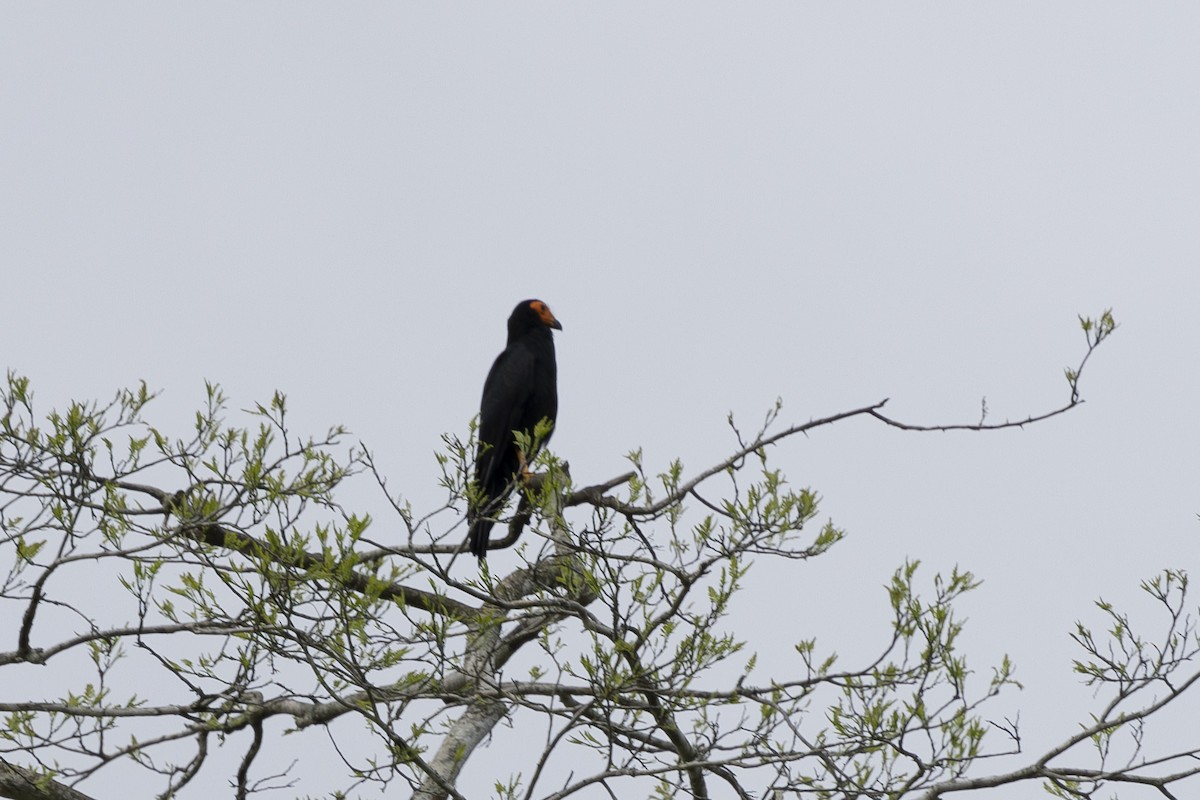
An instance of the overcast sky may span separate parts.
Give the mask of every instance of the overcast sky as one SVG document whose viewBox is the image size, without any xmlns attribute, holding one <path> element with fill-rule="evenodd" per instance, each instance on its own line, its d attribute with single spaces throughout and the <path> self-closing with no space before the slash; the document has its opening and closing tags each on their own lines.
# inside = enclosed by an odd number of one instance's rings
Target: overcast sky
<svg viewBox="0 0 1200 800">
<path fill-rule="evenodd" d="M 1028 689 L 996 709 L 1019 708 L 1033 747 L 1065 737 L 1093 698 L 1071 675 L 1069 630 L 1098 597 L 1133 602 L 1138 582 L 1167 566 L 1197 568 L 1200 252 L 1200 5 L 1185 3 L 719 3 L 333 4 L 2 4 L 0 16 L 0 362 L 31 377 L 44 411 L 71 398 L 103 398 L 141 379 L 165 393 L 152 418 L 183 433 L 209 379 L 223 384 L 238 409 L 285 390 L 299 431 L 343 423 L 374 450 L 392 485 L 422 509 L 439 501 L 434 453 L 442 431 L 464 433 L 515 302 L 541 297 L 558 317 L 560 415 L 553 447 L 585 484 L 620 474 L 625 453 L 641 445 L 653 470 L 679 455 L 694 470 L 722 460 L 734 444 L 724 420 L 730 410 L 751 427 L 780 395 L 788 424 L 889 398 L 893 415 L 918 423 L 975 422 L 985 395 L 993 421 L 1051 409 L 1069 396 L 1062 370 L 1084 354 L 1076 317 L 1112 307 L 1121 327 L 1083 376 L 1084 407 L 1026 430 L 987 434 L 905 434 L 857 420 L 785 444 L 772 455 L 796 483 L 813 487 L 849 538 L 825 558 L 752 573 L 761 589 L 748 603 L 782 605 L 792 630 L 751 632 L 751 648 L 766 653 L 812 635 L 847 656 L 875 642 L 888 620 L 883 582 L 908 557 L 937 570 L 967 567 L 986 581 L 965 606 L 972 663 L 982 672 L 1007 651 Z M 463 784 L 481 791 L 491 782 L 480 767 Z M 497 733 L 490 757 L 514 742 Z"/>
</svg>

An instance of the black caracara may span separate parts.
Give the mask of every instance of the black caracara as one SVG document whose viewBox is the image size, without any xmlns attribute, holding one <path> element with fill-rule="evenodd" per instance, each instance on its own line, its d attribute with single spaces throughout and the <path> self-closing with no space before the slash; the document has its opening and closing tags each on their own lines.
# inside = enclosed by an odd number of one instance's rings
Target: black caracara
<svg viewBox="0 0 1200 800">
<path fill-rule="evenodd" d="M 557 413 L 556 360 L 551 329 L 562 330 L 561 325 L 544 302 L 537 300 L 526 300 L 518 304 L 509 318 L 507 344 L 492 366 L 484 385 L 481 403 L 476 464 L 476 481 L 481 491 L 481 498 L 477 506 L 469 512 L 469 550 L 482 561 L 486 556 L 489 534 L 517 475 L 537 453 L 520 454 L 513 431 L 532 434 L 538 422 L 546 418 L 553 425 Z M 537 445 L 543 445 L 551 438 L 548 432 Z"/>
</svg>

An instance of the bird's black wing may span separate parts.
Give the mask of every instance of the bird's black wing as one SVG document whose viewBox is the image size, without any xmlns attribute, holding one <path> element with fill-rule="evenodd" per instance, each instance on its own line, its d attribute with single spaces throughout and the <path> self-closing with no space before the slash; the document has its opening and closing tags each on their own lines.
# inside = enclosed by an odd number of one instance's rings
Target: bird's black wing
<svg viewBox="0 0 1200 800">
<path fill-rule="evenodd" d="M 544 416 L 554 420 L 557 407 L 556 374 L 553 345 L 547 331 L 545 336 L 527 335 L 510 342 L 508 347 L 497 357 L 484 384 L 478 433 L 479 447 L 476 466 L 476 480 L 482 496 L 471 516 L 469 539 L 471 552 L 481 559 L 485 558 L 492 517 L 498 514 L 503 505 L 514 476 L 520 467 L 514 431 L 530 432 Z"/>
<path fill-rule="evenodd" d="M 477 469 L 477 481 L 490 497 L 502 492 L 518 466 L 512 431 L 524 429 L 527 407 L 533 394 L 536 375 L 536 359 L 528 348 L 517 346 L 507 349 L 498 356 L 485 382 L 482 398 L 478 437 L 481 447 Z"/>
</svg>

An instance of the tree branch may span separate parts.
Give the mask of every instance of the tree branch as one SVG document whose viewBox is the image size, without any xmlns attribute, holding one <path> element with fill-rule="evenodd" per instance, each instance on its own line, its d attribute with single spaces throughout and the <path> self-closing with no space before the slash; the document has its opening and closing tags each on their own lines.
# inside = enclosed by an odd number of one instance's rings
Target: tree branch
<svg viewBox="0 0 1200 800">
<path fill-rule="evenodd" d="M 0 795 L 15 800 L 94 800 L 94 798 L 44 775 L 10 763 L 0 757 Z"/>
</svg>

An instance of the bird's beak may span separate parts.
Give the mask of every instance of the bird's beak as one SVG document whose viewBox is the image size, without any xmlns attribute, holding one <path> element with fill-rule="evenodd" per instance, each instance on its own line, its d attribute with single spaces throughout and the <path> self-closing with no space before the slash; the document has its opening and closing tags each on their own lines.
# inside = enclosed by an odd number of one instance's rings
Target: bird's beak
<svg viewBox="0 0 1200 800">
<path fill-rule="evenodd" d="M 562 330 L 562 326 L 547 306 L 542 303 L 537 303 L 535 307 L 536 312 L 543 324 L 552 329 Z"/>
</svg>

